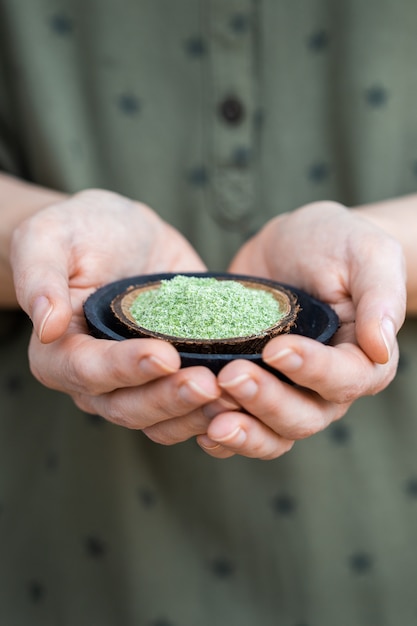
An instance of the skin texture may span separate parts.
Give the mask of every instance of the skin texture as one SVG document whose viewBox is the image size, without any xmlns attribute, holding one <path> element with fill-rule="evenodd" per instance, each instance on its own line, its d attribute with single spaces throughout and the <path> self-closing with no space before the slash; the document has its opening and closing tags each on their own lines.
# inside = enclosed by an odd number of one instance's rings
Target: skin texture
<svg viewBox="0 0 417 626">
<path fill-rule="evenodd" d="M 179 357 L 173 346 L 154 340 L 133 340 L 118 342 L 94 339 L 87 334 L 81 302 L 101 284 L 132 274 L 165 271 L 204 271 L 204 263 L 181 235 L 144 205 L 105 191 L 89 190 L 37 211 L 14 228 L 10 259 L 18 302 L 35 324 L 28 354 L 33 374 L 46 386 L 69 394 L 83 411 L 96 413 L 121 426 L 142 430 L 153 440 L 168 446 L 193 437 L 208 454 L 222 459 L 234 454 L 270 460 L 290 450 L 296 440 L 311 436 L 342 416 L 357 397 L 380 392 L 394 377 L 398 361 L 396 334 L 404 319 L 406 308 L 405 248 L 378 225 L 379 211 L 368 217 L 367 208 L 351 211 L 336 203 L 316 203 L 272 220 L 240 250 L 230 266 L 230 271 L 268 277 L 299 286 L 334 307 L 343 323 L 331 347 L 292 334 L 275 338 L 264 348 L 264 359 L 292 379 L 296 386 L 287 385 L 266 371 L 246 361 L 234 361 L 222 370 L 217 378 L 203 366 L 179 370 Z M 291 261 L 285 265 L 275 262 L 278 247 L 280 256 Z"/>
</svg>

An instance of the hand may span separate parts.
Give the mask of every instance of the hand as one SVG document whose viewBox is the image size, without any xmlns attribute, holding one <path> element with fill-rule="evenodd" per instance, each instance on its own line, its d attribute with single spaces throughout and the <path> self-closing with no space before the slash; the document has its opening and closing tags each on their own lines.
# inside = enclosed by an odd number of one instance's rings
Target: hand
<svg viewBox="0 0 417 626">
<path fill-rule="evenodd" d="M 84 300 L 101 285 L 134 274 L 168 271 L 201 271 L 205 269 L 202 261 L 182 236 L 147 207 L 115 194 L 103 191 L 85 191 L 39 212 L 16 228 L 13 239 L 11 258 L 18 301 L 33 321 L 34 327 L 29 349 L 29 355 L 32 372 L 46 386 L 68 393 L 79 407 L 88 412 L 97 413 L 111 421 L 132 428 L 142 429 L 155 441 L 174 443 L 205 432 L 211 417 L 219 410 L 237 405 L 219 398 L 222 394 L 215 377 L 208 369 L 200 367 L 181 370 L 178 352 L 169 344 L 161 341 L 140 339 L 118 342 L 95 339 L 88 335 L 82 309 Z"/>
<path fill-rule="evenodd" d="M 292 380 L 296 386 L 285 384 L 261 368 L 244 361 L 235 361 L 224 368 L 217 377 L 220 386 L 246 410 L 221 413 L 210 422 L 207 434 L 198 438 L 200 445 L 213 456 L 224 457 L 237 453 L 257 458 L 274 458 L 290 449 L 294 441 L 314 434 L 345 414 L 352 402 L 361 396 L 377 393 L 389 384 L 396 372 L 398 357 L 396 333 L 404 321 L 406 303 L 405 272 L 402 251 L 398 243 L 383 231 L 362 217 L 360 211 L 350 210 L 336 203 L 324 202 L 310 205 L 272 220 L 240 250 L 229 268 L 231 272 L 261 276 L 297 286 L 332 306 L 340 317 L 341 327 L 330 347 L 297 335 L 282 335 L 270 341 L 262 352 L 264 360 Z"/>
</svg>

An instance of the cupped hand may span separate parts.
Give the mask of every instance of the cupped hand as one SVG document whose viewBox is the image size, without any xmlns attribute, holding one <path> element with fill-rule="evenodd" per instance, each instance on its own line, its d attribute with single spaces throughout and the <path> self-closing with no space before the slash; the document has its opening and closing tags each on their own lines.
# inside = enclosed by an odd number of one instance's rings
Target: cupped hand
<svg viewBox="0 0 417 626">
<path fill-rule="evenodd" d="M 204 263 L 184 238 L 146 206 L 113 193 L 99 190 L 89 190 L 75 195 L 64 201 L 40 211 L 19 226 L 13 236 L 11 258 L 18 301 L 33 321 L 34 329 L 29 348 L 29 355 L 32 372 L 46 386 L 68 393 L 82 410 L 101 415 L 111 421 L 132 428 L 143 429 L 153 440 L 168 444 L 184 440 L 206 431 L 211 417 L 221 410 L 235 406 L 220 389 L 215 377 L 208 369 L 199 367 L 181 370 L 178 352 L 166 342 L 139 339 L 119 342 L 95 339 L 88 335 L 82 307 L 86 298 L 103 284 L 132 275 L 175 271 L 205 271 Z"/>
<path fill-rule="evenodd" d="M 294 441 L 313 435 L 344 414 L 352 403 L 361 396 L 375 394 L 387 386 L 395 376 L 398 360 L 396 334 L 404 320 L 406 308 L 405 267 L 402 250 L 398 242 L 362 216 L 360 211 L 350 210 L 336 203 L 323 202 L 312 204 L 272 220 L 239 251 L 229 268 L 231 272 L 261 276 L 294 285 L 329 304 L 339 315 L 341 326 L 330 346 L 294 334 L 278 336 L 268 343 L 263 352 L 265 362 L 291 379 L 293 386 L 285 383 L 263 369 L 245 361 L 236 361 L 223 368 L 218 377 L 219 384 L 245 411 L 222 412 L 211 421 L 207 432 L 198 438 L 200 445 L 212 456 L 226 457 L 236 453 L 257 458 L 275 458 L 290 449 Z"/>
</svg>

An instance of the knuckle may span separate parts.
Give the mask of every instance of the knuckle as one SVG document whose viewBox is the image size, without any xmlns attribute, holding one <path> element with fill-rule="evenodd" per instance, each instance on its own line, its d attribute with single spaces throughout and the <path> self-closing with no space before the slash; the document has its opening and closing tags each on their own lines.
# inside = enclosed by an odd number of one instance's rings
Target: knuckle
<svg viewBox="0 0 417 626">
<path fill-rule="evenodd" d="M 135 421 L 129 416 L 119 411 L 106 411 L 105 418 L 112 423 L 118 426 L 125 428 L 129 430 L 137 430 L 140 428 Z"/>
<path fill-rule="evenodd" d="M 362 396 L 369 394 L 370 388 L 369 380 L 358 376 L 356 380 L 352 381 L 345 381 L 344 384 L 336 389 L 326 397 L 326 399 L 337 404 L 350 404 Z"/>
<path fill-rule="evenodd" d="M 295 442 L 294 440 L 283 440 L 282 444 L 282 449 L 283 453 L 287 453 L 287 452 L 291 451 L 294 446 Z"/>
<path fill-rule="evenodd" d="M 94 359 L 89 358 L 88 354 L 84 350 L 80 349 L 73 357 L 64 362 L 60 374 L 60 378 L 66 381 L 68 388 L 75 389 L 80 392 L 94 396 L 101 394 L 105 391 L 105 377 L 101 376 L 99 371 L 100 365 L 96 363 Z"/>
<path fill-rule="evenodd" d="M 376 366 L 379 374 L 377 379 L 370 390 L 369 395 L 375 395 L 385 389 L 394 379 L 397 373 L 398 365 L 398 359 L 397 361 L 383 365 Z"/>
<path fill-rule="evenodd" d="M 111 378 L 115 385 L 122 386 L 127 386 L 130 382 L 130 378 L 129 373 L 133 368 L 133 366 L 128 369 L 128 363 L 120 363 L 120 360 L 113 359 L 111 362 Z"/>
<path fill-rule="evenodd" d="M 375 395 L 387 387 L 392 381 L 396 374 L 397 368 L 395 363 L 380 365 L 378 364 L 374 365 L 372 373 L 363 371 L 363 375 L 357 374 L 354 381 L 346 381 L 343 386 L 339 387 L 326 397 L 328 401 L 338 404 L 351 404 L 358 399 L 364 396 L 370 396 Z"/>
<path fill-rule="evenodd" d="M 255 399 L 255 403 L 256 402 L 261 404 L 261 406 L 258 405 L 254 412 L 261 415 L 268 421 L 274 422 L 279 414 L 280 415 L 282 409 L 282 405 L 280 401 L 277 401 L 277 398 L 273 395 L 262 394 L 261 391 Z"/>
<path fill-rule="evenodd" d="M 68 381 L 85 392 L 91 393 L 95 393 L 95 386 L 93 373 L 91 367 L 91 363 L 89 363 L 88 359 L 78 358 L 75 364 L 72 360 L 68 360 L 64 365 L 65 370 L 63 374 Z"/>
<path fill-rule="evenodd" d="M 322 431 L 327 425 L 327 420 L 322 412 L 315 413 L 309 413 L 309 415 L 298 420 L 291 426 L 286 429 L 285 436 L 292 440 L 299 440 L 308 438 Z"/>
<path fill-rule="evenodd" d="M 83 412 L 91 414 L 95 414 L 96 412 L 89 397 L 82 394 L 74 394 L 71 396 L 75 405 Z"/>
<path fill-rule="evenodd" d="M 295 441 L 291 440 L 285 440 L 283 439 L 277 447 L 265 454 L 259 457 L 259 459 L 264 461 L 273 460 L 280 457 L 287 453 L 293 448 Z"/>
<path fill-rule="evenodd" d="M 152 441 L 160 445 L 169 446 L 179 442 L 179 441 L 175 440 L 168 436 L 164 429 L 157 426 L 154 426 L 146 428 L 141 431 Z"/>
<path fill-rule="evenodd" d="M 110 393 L 112 394 L 107 394 L 101 397 L 100 403 L 102 406 L 101 414 L 109 421 L 119 426 L 132 430 L 137 430 L 141 428 L 140 419 L 139 415 L 132 416 L 127 405 L 122 401 L 117 393 Z"/>
<path fill-rule="evenodd" d="M 353 384 L 341 390 L 334 399 L 333 399 L 335 403 L 342 404 L 351 404 L 357 399 L 365 394 L 365 393 L 361 386 L 356 384 Z"/>
<path fill-rule="evenodd" d="M 43 370 L 40 369 L 36 364 L 33 359 L 29 357 L 29 368 L 31 373 L 34 377 L 39 382 L 46 387 L 51 388 L 53 388 L 52 383 L 49 378 L 49 377 L 44 374 Z"/>
</svg>

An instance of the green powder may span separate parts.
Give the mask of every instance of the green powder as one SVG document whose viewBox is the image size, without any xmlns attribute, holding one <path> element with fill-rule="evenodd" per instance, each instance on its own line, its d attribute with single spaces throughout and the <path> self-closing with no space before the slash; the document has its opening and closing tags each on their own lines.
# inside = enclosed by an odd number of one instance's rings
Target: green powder
<svg viewBox="0 0 417 626">
<path fill-rule="evenodd" d="M 179 275 L 170 280 L 162 280 L 159 288 L 145 291 L 136 298 L 129 310 L 139 326 L 158 332 L 176 337 L 198 339 L 217 339 L 246 336 L 258 333 L 275 324 L 283 315 L 276 300 L 270 292 L 262 289 L 249 288 L 236 281 L 230 280 L 219 280 L 209 277 L 191 277 Z"/>
</svg>

